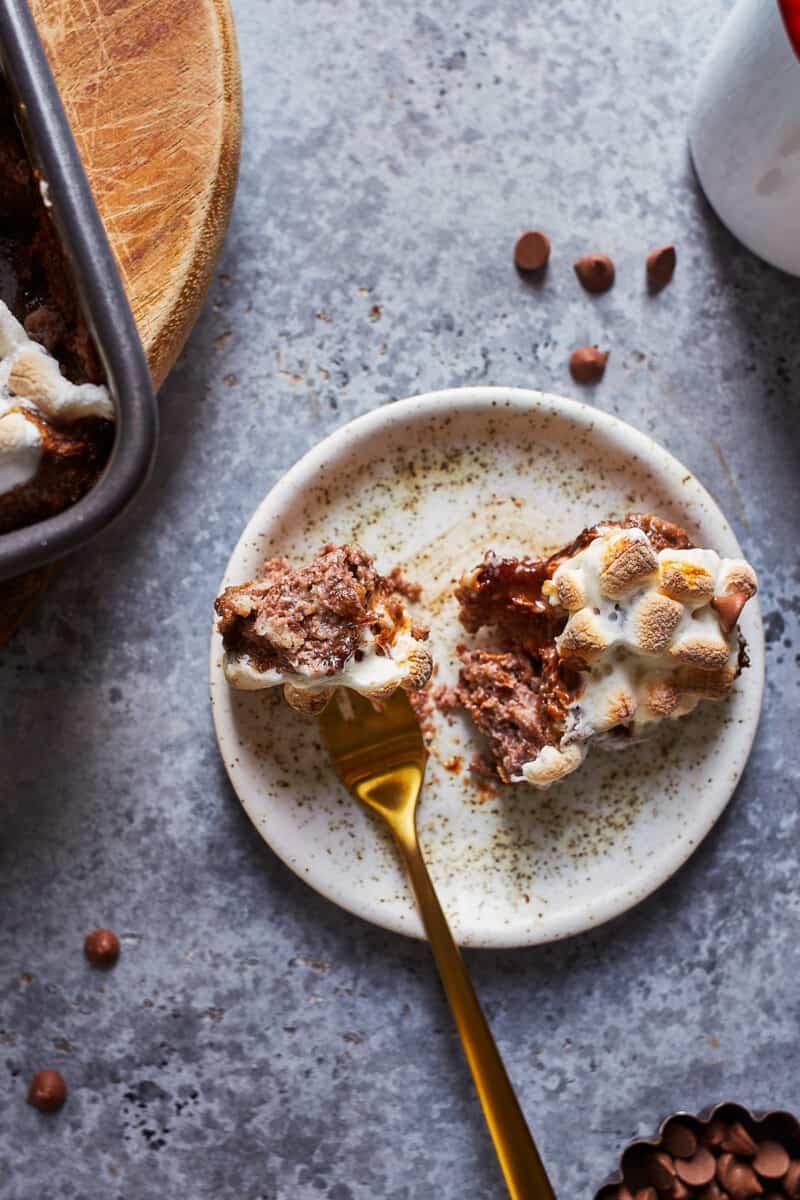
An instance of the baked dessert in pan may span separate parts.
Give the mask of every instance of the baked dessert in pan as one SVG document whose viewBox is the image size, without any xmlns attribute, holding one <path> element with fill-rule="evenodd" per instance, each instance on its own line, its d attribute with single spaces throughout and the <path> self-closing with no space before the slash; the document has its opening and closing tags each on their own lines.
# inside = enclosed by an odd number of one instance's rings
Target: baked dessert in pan
<svg viewBox="0 0 800 1200">
<path fill-rule="evenodd" d="M 7 92 L 0 86 L 0 223 L 0 534 L 18 529 L 64 510 L 83 496 L 94 484 L 108 459 L 114 435 L 114 411 L 97 353 L 83 318 L 58 239 L 24 149 Z"/>
</svg>

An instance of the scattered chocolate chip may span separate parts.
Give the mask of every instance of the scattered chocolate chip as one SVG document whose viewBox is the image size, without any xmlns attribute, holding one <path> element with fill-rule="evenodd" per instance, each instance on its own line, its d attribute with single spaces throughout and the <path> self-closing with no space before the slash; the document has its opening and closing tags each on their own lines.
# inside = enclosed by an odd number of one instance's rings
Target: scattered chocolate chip
<svg viewBox="0 0 800 1200">
<path fill-rule="evenodd" d="M 729 633 L 734 628 L 749 597 L 745 591 L 734 591 L 723 595 L 715 596 L 711 601 L 711 607 L 717 611 L 721 628 L 724 633 Z"/>
<path fill-rule="evenodd" d="M 674 273 L 676 262 L 676 253 L 674 245 L 669 244 L 653 251 L 647 256 L 646 269 L 648 285 L 651 291 L 659 291 L 669 283 Z"/>
<path fill-rule="evenodd" d="M 708 1148 L 699 1146 L 691 1158 L 680 1158 L 676 1160 L 675 1165 L 679 1176 L 683 1182 L 693 1187 L 702 1187 L 710 1183 L 715 1178 L 716 1162 L 715 1157 Z"/>
<path fill-rule="evenodd" d="M 542 270 L 549 260 L 551 244 L 546 234 L 538 230 L 526 232 L 517 240 L 514 251 L 514 258 L 516 266 L 522 271 L 528 272 Z"/>
<path fill-rule="evenodd" d="M 31 1080 L 27 1096 L 27 1102 L 41 1111 L 46 1112 L 54 1112 L 61 1108 L 67 1098 L 67 1087 L 64 1079 L 60 1073 L 51 1069 L 42 1069 L 35 1074 Z"/>
<path fill-rule="evenodd" d="M 576 349 L 572 354 L 569 361 L 570 372 L 575 381 L 584 384 L 596 383 L 603 377 L 609 353 L 600 351 L 596 347 L 584 346 Z"/>
<path fill-rule="evenodd" d="M 120 950 L 119 940 L 113 931 L 101 928 L 93 931 L 87 935 L 84 944 L 84 952 L 87 959 L 95 966 L 110 967 L 117 961 Z"/>
<path fill-rule="evenodd" d="M 694 1193 L 680 1178 L 675 1178 L 671 1186 L 665 1194 L 668 1200 L 690 1200 Z"/>
<path fill-rule="evenodd" d="M 678 1121 L 670 1123 L 663 1136 L 663 1145 L 666 1151 L 676 1157 L 688 1159 L 694 1155 L 698 1145 L 698 1141 L 694 1132 L 686 1125 Z"/>
<path fill-rule="evenodd" d="M 790 1167 L 790 1156 L 784 1147 L 775 1141 L 766 1140 L 756 1143 L 756 1154 L 753 1160 L 753 1167 L 759 1176 L 768 1180 L 781 1180 Z"/>
<path fill-rule="evenodd" d="M 611 288 L 615 279 L 615 269 L 613 261 L 608 257 L 604 255 L 594 253 L 583 256 L 575 262 L 574 269 L 580 283 L 587 291 L 597 294 L 605 292 Z"/>
<path fill-rule="evenodd" d="M 744 1126 L 739 1122 L 735 1122 L 730 1127 L 721 1144 L 722 1150 L 737 1155 L 747 1157 L 753 1157 L 756 1153 L 756 1144 Z"/>
<path fill-rule="evenodd" d="M 660 1192 L 665 1192 L 671 1189 L 677 1177 L 677 1173 L 675 1163 L 669 1155 L 662 1151 L 657 1150 L 647 1159 L 646 1168 L 647 1177 L 655 1188 Z"/>
</svg>

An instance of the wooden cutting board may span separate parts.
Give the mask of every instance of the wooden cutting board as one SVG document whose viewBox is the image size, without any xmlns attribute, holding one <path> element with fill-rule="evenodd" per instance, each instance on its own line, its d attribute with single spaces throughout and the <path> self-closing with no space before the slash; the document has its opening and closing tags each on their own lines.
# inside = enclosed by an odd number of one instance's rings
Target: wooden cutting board
<svg viewBox="0 0 800 1200">
<path fill-rule="evenodd" d="M 44 44 L 127 291 L 156 385 L 160 385 L 177 357 L 199 313 L 219 255 L 235 192 L 241 133 L 241 88 L 235 34 L 228 0 L 28 0 Z M 0 645 L 9 638 L 53 572 L 48 568 L 0 585 Z"/>
<path fill-rule="evenodd" d="M 163 381 L 193 326 L 213 274 L 233 200 L 239 156 L 241 124 L 241 90 L 235 34 L 228 0 L 29 0 L 130 299 L 156 385 Z"/>
</svg>

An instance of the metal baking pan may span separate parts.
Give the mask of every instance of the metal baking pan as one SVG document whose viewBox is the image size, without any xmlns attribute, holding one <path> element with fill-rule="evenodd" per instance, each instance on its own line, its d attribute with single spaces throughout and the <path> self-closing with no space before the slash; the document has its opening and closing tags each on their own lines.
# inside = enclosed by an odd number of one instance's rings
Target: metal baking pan
<svg viewBox="0 0 800 1200">
<path fill-rule="evenodd" d="M 47 199 L 88 327 L 96 343 L 115 410 L 115 440 L 104 473 L 87 495 L 62 513 L 0 536 L 0 580 L 13 577 L 62 557 L 90 541 L 129 505 L 148 477 L 156 449 L 158 424 L 156 402 L 148 365 L 128 300 L 42 44 L 25 0 L 0 0 L 0 61 L 28 154 Z"/>
</svg>

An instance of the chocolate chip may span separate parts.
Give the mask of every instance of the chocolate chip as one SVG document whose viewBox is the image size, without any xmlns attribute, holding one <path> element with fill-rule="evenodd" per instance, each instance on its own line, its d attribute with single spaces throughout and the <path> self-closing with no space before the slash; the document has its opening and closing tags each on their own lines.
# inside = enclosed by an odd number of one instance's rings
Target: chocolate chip
<svg viewBox="0 0 800 1200">
<path fill-rule="evenodd" d="M 728 1152 L 722 1154 L 717 1162 L 716 1176 L 718 1182 L 728 1193 L 732 1200 L 748 1200 L 752 1197 L 763 1195 L 763 1188 L 754 1171 L 749 1165 L 740 1161 L 732 1153 Z"/>
<path fill-rule="evenodd" d="M 635 1194 L 633 1200 L 658 1200 L 658 1193 L 654 1187 L 646 1187 L 638 1190 Z"/>
<path fill-rule="evenodd" d="M 791 1160 L 789 1168 L 783 1178 L 782 1182 L 785 1193 L 793 1200 L 800 1198 L 800 1160 Z"/>
<path fill-rule="evenodd" d="M 670 1123 L 662 1137 L 664 1149 L 674 1156 L 680 1158 L 691 1158 L 697 1149 L 698 1143 L 696 1135 L 688 1126 L 678 1121 Z"/>
<path fill-rule="evenodd" d="M 727 1193 L 722 1190 L 716 1180 L 712 1180 L 702 1191 L 698 1193 L 699 1200 L 728 1200 Z"/>
<path fill-rule="evenodd" d="M 31 1080 L 27 1096 L 27 1102 L 41 1111 L 46 1112 L 54 1112 L 61 1108 L 67 1098 L 67 1089 L 65 1081 L 59 1072 L 51 1069 L 42 1069 L 35 1074 Z"/>
<path fill-rule="evenodd" d="M 716 1160 L 710 1150 L 702 1146 L 697 1148 L 693 1156 L 689 1158 L 678 1158 L 675 1163 L 678 1175 L 685 1183 L 693 1187 L 702 1187 L 710 1183 L 715 1178 Z"/>
<path fill-rule="evenodd" d="M 714 1118 L 709 1123 L 701 1132 L 700 1139 L 703 1144 L 713 1149 L 720 1149 L 729 1129 L 727 1124 L 718 1118 Z"/>
<path fill-rule="evenodd" d="M 579 281 L 587 291 L 597 294 L 605 292 L 611 288 L 615 279 L 615 269 L 613 261 L 605 255 L 593 253 L 584 256 L 575 262 L 574 269 Z"/>
<path fill-rule="evenodd" d="M 84 952 L 87 959 L 95 966 L 110 967 L 117 961 L 120 950 L 119 940 L 113 931 L 100 928 L 93 931 L 87 935 L 84 944 Z"/>
<path fill-rule="evenodd" d="M 516 266 L 522 271 L 528 272 L 541 270 L 546 266 L 550 255 L 550 241 L 546 234 L 540 231 L 527 231 L 517 240 L 514 251 L 514 258 Z"/>
<path fill-rule="evenodd" d="M 744 1126 L 739 1122 L 733 1122 L 721 1144 L 722 1150 L 737 1155 L 750 1158 L 756 1154 L 756 1144 Z"/>
<path fill-rule="evenodd" d="M 653 251 L 647 256 L 646 269 L 648 285 L 651 291 L 659 291 L 669 283 L 674 273 L 676 262 L 676 253 L 674 245 L 669 244 Z"/>
<path fill-rule="evenodd" d="M 748 593 L 740 590 L 714 597 L 711 601 L 711 607 L 717 611 L 721 628 L 724 633 L 730 633 L 736 624 L 743 608 L 749 598 Z"/>
<path fill-rule="evenodd" d="M 755 1157 L 752 1164 L 758 1175 L 767 1180 L 779 1180 L 785 1175 L 790 1166 L 790 1156 L 784 1147 L 775 1141 L 766 1140 L 757 1143 Z"/>
<path fill-rule="evenodd" d="M 572 354 L 569 361 L 570 372 L 575 381 L 584 384 L 592 384 L 597 382 L 603 377 L 607 361 L 609 357 L 609 352 L 601 352 L 596 347 L 584 346 L 576 349 Z"/>
<path fill-rule="evenodd" d="M 645 1168 L 648 1179 L 659 1192 L 668 1191 L 673 1185 L 677 1176 L 676 1166 L 672 1158 L 663 1151 L 655 1151 L 647 1160 Z"/>
<path fill-rule="evenodd" d="M 679 1178 L 675 1178 L 671 1186 L 664 1194 L 669 1200 L 691 1200 L 693 1193 L 689 1187 Z"/>
</svg>

